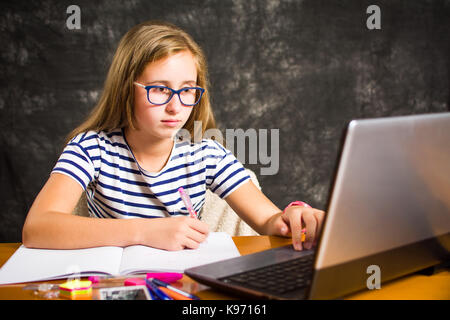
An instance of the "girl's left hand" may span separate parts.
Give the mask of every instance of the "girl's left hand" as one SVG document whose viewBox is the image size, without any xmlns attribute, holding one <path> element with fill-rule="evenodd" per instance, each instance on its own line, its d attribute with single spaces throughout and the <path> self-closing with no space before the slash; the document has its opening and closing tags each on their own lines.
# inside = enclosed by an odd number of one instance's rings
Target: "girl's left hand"
<svg viewBox="0 0 450 320">
<path fill-rule="evenodd" d="M 294 249 L 299 250 L 303 250 L 301 229 L 306 228 L 305 240 L 304 247 L 307 249 L 311 249 L 312 247 L 317 245 L 318 237 L 322 228 L 325 212 L 321 210 L 299 206 L 292 206 L 286 209 L 285 213 L 276 214 L 272 220 L 272 226 L 275 228 L 274 233 L 282 236 L 287 236 L 291 235 L 293 243 Z"/>
</svg>

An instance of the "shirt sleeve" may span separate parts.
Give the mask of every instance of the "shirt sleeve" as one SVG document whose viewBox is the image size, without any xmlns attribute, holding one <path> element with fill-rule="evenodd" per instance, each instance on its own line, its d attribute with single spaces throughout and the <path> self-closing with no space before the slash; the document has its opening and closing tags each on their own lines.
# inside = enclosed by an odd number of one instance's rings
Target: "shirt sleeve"
<svg viewBox="0 0 450 320">
<path fill-rule="evenodd" d="M 77 142 L 77 136 L 68 143 L 64 149 L 51 173 L 59 173 L 64 174 L 70 177 L 80 184 L 82 188 L 86 191 L 87 186 L 94 180 L 95 176 L 95 170 L 94 165 L 88 152 L 81 144 Z"/>
<path fill-rule="evenodd" d="M 221 198 L 224 199 L 243 184 L 250 179 L 250 175 L 248 174 L 243 166 L 231 152 L 215 141 L 211 140 L 209 141 L 215 150 L 216 154 L 214 158 L 215 162 L 213 166 L 210 166 L 210 170 L 208 174 L 212 179 L 211 183 L 207 184 L 210 190 L 215 193 Z"/>
</svg>

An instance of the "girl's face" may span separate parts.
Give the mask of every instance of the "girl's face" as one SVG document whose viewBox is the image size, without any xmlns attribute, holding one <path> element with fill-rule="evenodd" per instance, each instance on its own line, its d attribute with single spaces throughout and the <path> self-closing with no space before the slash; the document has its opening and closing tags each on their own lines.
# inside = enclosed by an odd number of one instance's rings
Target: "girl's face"
<svg viewBox="0 0 450 320">
<path fill-rule="evenodd" d="M 134 109 L 137 123 L 140 131 L 145 133 L 152 137 L 159 139 L 172 139 L 179 129 L 182 128 L 188 119 L 193 108 L 199 106 L 187 107 L 181 104 L 178 95 L 174 94 L 169 102 L 163 105 L 154 105 L 149 102 L 147 98 L 147 92 L 145 88 L 135 85 L 135 90 Z M 196 87 L 197 71 L 195 61 L 193 55 L 188 51 L 181 51 L 181 52 L 148 64 L 136 81 L 144 85 L 162 85 L 177 90 L 184 87 Z"/>
</svg>

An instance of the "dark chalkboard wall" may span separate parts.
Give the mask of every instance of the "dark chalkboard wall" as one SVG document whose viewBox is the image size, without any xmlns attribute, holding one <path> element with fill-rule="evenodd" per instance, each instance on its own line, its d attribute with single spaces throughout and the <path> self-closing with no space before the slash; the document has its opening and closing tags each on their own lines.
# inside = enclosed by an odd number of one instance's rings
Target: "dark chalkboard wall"
<svg viewBox="0 0 450 320">
<path fill-rule="evenodd" d="M 260 175 L 260 164 L 244 164 L 257 173 L 264 192 L 281 208 L 291 201 L 300 199 L 320 208 L 325 208 L 342 130 L 350 119 L 449 111 L 449 67 L 450 1 L 321 1 L 317 0 L 291 1 L 236 0 L 192 1 L 16 1 L 0 4 L 0 66 L 1 70 L 0 103 L 0 195 L 0 243 L 21 241 L 21 230 L 27 212 L 61 152 L 64 136 L 86 116 L 99 97 L 104 79 L 115 49 L 122 35 L 133 26 L 148 19 L 161 19 L 174 23 L 187 30 L 205 50 L 209 62 L 212 102 L 220 129 L 279 129 L 279 172 L 274 175 Z M 81 10 L 81 30 L 69 30 L 66 25 L 67 6 L 77 4 Z M 381 8 L 381 30 L 368 30 L 366 9 L 373 3 Z"/>
</svg>

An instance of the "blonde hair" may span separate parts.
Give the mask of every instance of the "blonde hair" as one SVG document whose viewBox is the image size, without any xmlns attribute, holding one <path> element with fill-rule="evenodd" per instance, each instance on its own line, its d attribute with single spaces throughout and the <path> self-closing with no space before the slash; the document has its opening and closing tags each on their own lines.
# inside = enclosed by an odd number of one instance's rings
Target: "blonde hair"
<svg viewBox="0 0 450 320">
<path fill-rule="evenodd" d="M 186 50 L 192 52 L 197 68 L 197 85 L 206 89 L 199 104 L 194 107 L 189 118 L 183 128 L 189 131 L 192 138 L 198 135 L 194 135 L 194 121 L 202 121 L 201 137 L 206 130 L 216 127 L 208 92 L 207 65 L 205 56 L 199 45 L 184 31 L 174 25 L 159 21 L 148 21 L 135 26 L 124 35 L 119 43 L 105 81 L 102 94 L 97 104 L 86 120 L 68 135 L 67 142 L 77 135 L 90 130 L 99 131 L 107 131 L 128 126 L 132 129 L 138 129 L 134 113 L 134 82 L 143 71 L 147 64 Z"/>
</svg>

